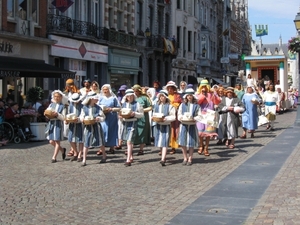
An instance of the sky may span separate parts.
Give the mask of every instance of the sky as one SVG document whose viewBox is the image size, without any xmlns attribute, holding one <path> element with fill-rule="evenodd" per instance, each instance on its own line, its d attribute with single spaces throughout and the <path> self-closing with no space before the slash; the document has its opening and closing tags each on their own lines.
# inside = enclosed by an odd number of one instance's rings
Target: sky
<svg viewBox="0 0 300 225">
<path fill-rule="evenodd" d="M 262 37 L 262 44 L 268 44 L 279 43 L 279 37 L 282 36 L 282 44 L 286 43 L 293 37 L 297 36 L 294 20 L 296 16 L 299 11 L 300 4 L 300 0 L 248 0 L 248 18 L 252 32 L 252 40 L 259 40 L 261 37 L 256 37 L 255 32 L 255 25 L 268 25 L 268 35 Z"/>
</svg>

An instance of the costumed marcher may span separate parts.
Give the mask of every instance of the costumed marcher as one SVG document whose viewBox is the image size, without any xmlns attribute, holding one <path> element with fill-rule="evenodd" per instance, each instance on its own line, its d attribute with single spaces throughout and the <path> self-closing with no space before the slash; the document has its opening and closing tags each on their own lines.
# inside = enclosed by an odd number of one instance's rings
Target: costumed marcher
<svg viewBox="0 0 300 225">
<path fill-rule="evenodd" d="M 159 114 L 160 114 L 164 115 L 162 116 L 163 120 L 155 122 L 154 131 L 155 136 L 154 139 L 154 146 L 159 147 L 161 152 L 161 159 L 160 164 L 165 167 L 166 160 L 167 148 L 169 147 L 170 141 L 170 134 L 171 128 L 170 126 L 171 122 L 175 120 L 176 118 L 175 112 L 175 108 L 170 104 L 170 100 L 168 98 L 168 92 L 165 90 L 161 90 L 157 96 L 157 100 L 155 104 L 154 103 L 152 119 Z"/>
<path fill-rule="evenodd" d="M 197 103 L 197 99 L 195 93 L 193 89 L 187 89 L 183 97 L 183 101 L 178 110 L 178 118 L 180 122 L 178 141 L 179 146 L 181 146 L 183 155 L 183 160 L 182 164 L 190 166 L 192 163 L 194 148 L 197 148 L 199 145 L 199 141 L 198 132 L 196 124 L 196 120 L 200 118 L 201 112 L 200 106 Z"/>
<path fill-rule="evenodd" d="M 266 128 L 267 130 L 269 129 L 273 131 L 274 129 L 274 122 L 276 119 L 276 104 L 278 101 L 278 94 L 274 89 L 274 85 L 272 84 L 269 85 L 269 90 L 265 91 L 262 95 L 265 107 L 265 115 L 269 121 L 269 122 Z"/>
<path fill-rule="evenodd" d="M 121 149 L 122 149 L 122 139 L 123 123 L 122 121 L 119 117 L 118 120 L 118 145 L 114 148 L 118 150 Z M 125 95 L 125 91 L 127 90 L 127 86 L 125 85 L 121 85 L 117 93 L 117 98 L 121 105 L 122 100 Z"/>
<path fill-rule="evenodd" d="M 175 108 L 176 114 L 176 120 L 171 123 L 171 134 L 170 143 L 171 149 L 170 154 L 175 154 L 176 152 L 176 150 L 179 146 L 177 142 L 178 134 L 179 130 L 179 126 L 180 124 L 177 117 L 177 111 L 182 101 L 182 99 L 180 95 L 177 91 L 177 86 L 174 81 L 169 81 L 166 85 L 165 87 L 168 92 L 168 97 L 170 100 L 171 105 Z"/>
<path fill-rule="evenodd" d="M 155 88 L 148 88 L 147 93 L 148 96 L 151 102 L 152 107 L 156 102 L 157 101 L 157 97 L 156 93 Z M 148 112 L 149 116 L 150 124 L 150 133 L 151 141 L 155 140 L 154 139 L 154 127 L 156 123 L 156 122 L 151 120 L 151 119 L 153 112 L 153 107 L 152 110 Z"/>
<path fill-rule="evenodd" d="M 246 83 L 247 81 L 247 87 L 254 87 L 256 90 L 257 86 L 257 83 L 255 78 L 252 78 L 251 74 L 248 74 L 247 79 Z"/>
<path fill-rule="evenodd" d="M 225 143 L 227 138 L 224 135 L 225 132 L 222 129 L 222 125 L 221 127 L 222 122 L 222 118 L 219 113 L 220 113 L 219 111 L 217 115 L 218 119 L 217 118 L 218 123 L 217 132 L 218 136 L 218 140 L 216 144 L 219 145 L 221 145 Z M 219 99 L 220 103 L 224 97 L 225 99 L 224 91 L 225 93 L 225 88 L 223 87 L 219 87 L 217 91 L 217 95 Z M 217 112 L 218 106 L 218 105 L 215 105 L 215 109 Z"/>
<path fill-rule="evenodd" d="M 145 144 L 148 145 L 152 144 L 151 143 L 150 132 L 150 125 L 149 114 L 148 112 L 152 110 L 152 105 L 151 101 L 147 95 L 142 93 L 142 89 L 140 85 L 137 84 L 132 87 L 136 96 L 136 101 L 143 107 L 144 113 L 144 117 L 138 118 L 137 121 L 137 133 L 136 138 L 134 144 L 136 145 L 140 145 L 140 150 L 139 150 L 137 155 L 143 155 L 144 153 L 143 149 L 144 149 Z"/>
<path fill-rule="evenodd" d="M 130 166 L 133 161 L 133 145 L 137 135 L 138 135 L 137 124 L 137 120 L 138 118 L 142 118 L 144 116 L 144 112 L 143 108 L 140 104 L 140 103 L 136 101 L 136 96 L 133 90 L 134 89 L 127 89 L 121 103 L 122 103 L 122 108 L 120 112 L 120 116 L 119 116 L 123 121 L 123 125 L 122 140 L 126 141 L 127 145 L 127 157 L 126 161 L 124 165 L 127 166 L 125 167 Z M 122 115 L 123 111 L 126 111 L 124 110 L 129 110 L 129 116 L 131 117 L 123 118 Z"/>
<path fill-rule="evenodd" d="M 83 81 L 83 85 L 84 87 L 80 89 L 81 95 L 85 96 L 89 93 L 88 92 L 92 91 L 91 87 L 91 83 L 90 79 L 86 79 Z"/>
<path fill-rule="evenodd" d="M 91 84 L 91 90 L 96 93 L 99 94 L 100 93 L 100 89 L 99 84 L 97 81 L 92 81 Z"/>
<path fill-rule="evenodd" d="M 239 83 L 235 85 L 235 87 L 234 91 L 237 97 L 241 100 L 242 100 L 243 96 L 245 93 L 244 89 L 240 83 Z"/>
<path fill-rule="evenodd" d="M 254 90 L 253 87 L 247 87 L 246 91 L 247 91 L 244 95 L 242 99 L 242 103 L 243 103 L 245 107 L 245 111 L 242 114 L 242 122 L 243 134 L 239 137 L 243 139 L 248 135 L 246 135 L 247 129 L 250 134 L 251 132 L 251 138 L 255 137 L 254 136 L 254 131 L 259 128 L 258 127 L 258 118 L 259 120 L 257 106 L 261 103 L 261 99 L 260 98 Z"/>
<path fill-rule="evenodd" d="M 217 137 L 218 135 L 216 132 L 217 125 L 217 121 L 218 117 L 216 115 L 215 109 L 215 105 L 218 105 L 221 101 L 217 94 L 211 91 L 211 89 L 208 80 L 204 79 L 200 82 L 200 84 L 197 91 L 196 96 L 201 109 L 201 113 L 204 114 L 211 112 L 213 115 L 213 110 L 215 115 L 213 122 L 216 124 L 205 124 L 201 122 L 197 122 L 198 133 L 200 141 L 200 146 L 198 150 L 198 154 L 200 154 L 204 153 L 205 156 L 209 156 L 210 154 L 208 150 L 209 146 L 210 139 L 213 137 Z M 204 143 L 204 138 L 205 140 L 205 146 Z"/>
<path fill-rule="evenodd" d="M 154 80 L 156 81 L 153 81 L 153 87 L 155 90 L 157 96 L 158 94 L 162 88 L 161 89 L 161 85 L 159 81 L 158 80 Z"/>
<path fill-rule="evenodd" d="M 234 88 L 230 87 L 228 87 L 225 92 L 226 97 L 222 99 L 221 103 L 219 104 L 218 109 L 220 113 L 220 117 L 222 117 L 222 130 L 224 130 L 224 136 L 227 136 L 226 146 L 231 149 L 235 149 L 235 140 L 238 136 L 238 129 L 240 120 L 239 118 L 239 114 L 245 111 L 245 108 L 241 100 L 239 100 L 236 96 L 234 92 Z"/>
<path fill-rule="evenodd" d="M 182 99 L 185 94 L 185 90 L 187 89 L 187 83 L 185 81 L 181 81 L 179 85 L 179 89 L 178 92 L 181 96 Z"/>
<path fill-rule="evenodd" d="M 277 87 L 276 90 L 278 94 L 278 100 L 276 104 L 276 112 L 280 114 L 281 114 L 286 110 L 285 105 L 285 103 L 284 105 L 286 97 L 284 91 L 283 93 L 280 87 Z"/>
<path fill-rule="evenodd" d="M 82 102 L 83 96 L 78 93 L 73 93 L 69 100 L 68 114 L 66 115 L 66 119 L 73 119 L 72 123 L 69 123 L 68 141 L 69 141 L 72 148 L 72 156 L 70 160 L 71 161 L 76 161 L 81 162 L 82 158 L 83 150 L 83 125 L 79 118 L 81 113 L 82 107 L 83 107 Z M 68 122 L 64 122 L 67 123 L 68 125 Z M 78 148 L 77 146 L 78 143 Z"/>
<path fill-rule="evenodd" d="M 99 123 L 105 121 L 105 116 L 101 108 L 97 103 L 99 100 L 99 96 L 96 92 L 90 91 L 86 96 L 85 100 L 82 102 L 83 106 L 82 111 L 81 109 L 80 119 L 84 124 L 83 139 L 84 143 L 83 154 L 82 166 L 86 166 L 86 159 L 89 147 L 99 147 L 102 151 L 102 158 L 99 163 L 106 163 L 105 141 L 104 136 L 103 130 L 101 124 Z M 94 121 L 94 123 L 86 123 L 85 120 L 90 121 Z"/>
<path fill-rule="evenodd" d="M 118 113 L 120 110 L 121 106 L 116 96 L 113 92 L 111 88 L 110 84 L 105 84 L 101 87 L 100 98 L 98 104 L 100 105 L 105 115 L 105 119 L 101 124 L 104 134 L 105 142 L 105 146 L 109 147 L 108 154 L 114 154 L 115 152 L 114 148 L 118 145 Z M 101 149 L 97 154 L 101 154 Z"/>
<path fill-rule="evenodd" d="M 45 111 L 46 114 L 47 110 L 51 110 L 52 111 L 51 115 L 54 117 L 49 119 L 49 121 L 45 131 L 47 140 L 49 140 L 49 142 L 54 148 L 54 153 L 52 157 L 52 161 L 50 162 L 54 163 L 57 162 L 56 158 L 59 151 L 63 152 L 62 153 L 62 159 L 64 160 L 66 157 L 66 149 L 61 147 L 61 142 L 64 138 L 63 133 L 63 122 L 65 118 L 64 112 L 64 108 L 65 106 L 63 102 L 67 102 L 67 98 L 60 90 L 56 90 L 52 92 L 52 99 L 50 104 L 46 110 Z M 47 116 L 47 114 L 44 115 Z"/>
</svg>

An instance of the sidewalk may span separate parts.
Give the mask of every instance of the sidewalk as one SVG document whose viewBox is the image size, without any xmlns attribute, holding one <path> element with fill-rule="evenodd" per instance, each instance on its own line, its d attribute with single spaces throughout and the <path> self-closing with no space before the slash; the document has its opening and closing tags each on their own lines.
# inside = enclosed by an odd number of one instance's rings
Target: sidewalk
<svg viewBox="0 0 300 225">
<path fill-rule="evenodd" d="M 217 146 L 213 141 L 210 149 L 211 157 L 205 157 L 195 152 L 193 166 L 181 166 L 182 154 L 167 155 L 167 167 L 161 167 L 157 148 L 146 146 L 144 156 L 135 156 L 134 162 L 131 167 L 125 168 L 123 164 L 125 159 L 124 150 L 117 151 L 115 155 L 108 155 L 108 162 L 102 165 L 97 163 L 102 159 L 96 155 L 97 149 L 90 149 L 86 167 L 82 168 L 78 162 L 63 161 L 58 156 L 58 162 L 54 164 L 50 163 L 53 149 L 46 141 L 18 144 L 12 144 L 0 149 L 0 224 L 144 224 L 276 224 L 298 224 L 296 223 L 287 223 L 291 217 L 295 219 L 299 218 L 297 200 L 298 170 L 293 171 L 292 166 L 299 168 L 297 150 L 292 151 L 298 144 L 298 128 L 291 127 L 296 117 L 296 110 L 278 116 L 274 132 L 265 130 L 265 127 L 260 127 L 255 134 L 255 138 L 237 139 L 235 150 L 228 149 L 224 146 Z M 239 187 L 243 190 L 256 187 L 253 194 L 239 191 L 234 192 L 230 189 Z M 195 204 L 202 204 L 202 212 L 194 208 Z M 191 218 L 198 218 L 191 223 L 185 219 L 186 215 Z M 213 218 L 212 223 L 202 223 L 209 217 Z M 240 223 L 230 223 L 225 217 L 231 218 Z M 250 172 L 257 177 L 246 177 Z M 61 145 L 68 147 L 68 143 L 64 141 Z M 227 189 L 226 196 L 222 196 L 222 192 Z M 278 178 L 290 182 L 285 184 Z M 271 217 L 276 223 L 269 222 Z M 289 176 L 283 175 L 286 170 Z M 135 147 L 135 154 L 139 150 Z M 274 194 L 277 190 L 283 193 L 278 193 Z M 274 149 L 269 150 L 268 145 Z M 279 220 L 286 223 L 278 223 Z"/>
<path fill-rule="evenodd" d="M 299 203 L 297 193 L 297 188 L 299 188 L 299 165 L 300 155 L 299 150 L 300 146 L 299 141 L 299 134 L 300 128 L 296 127 L 289 127 L 280 134 L 271 142 L 265 146 L 259 151 L 212 188 L 206 192 L 199 198 L 169 222 L 168 224 L 232 224 L 236 225 L 241 224 L 246 224 L 250 225 L 259 224 L 300 224 Z"/>
</svg>

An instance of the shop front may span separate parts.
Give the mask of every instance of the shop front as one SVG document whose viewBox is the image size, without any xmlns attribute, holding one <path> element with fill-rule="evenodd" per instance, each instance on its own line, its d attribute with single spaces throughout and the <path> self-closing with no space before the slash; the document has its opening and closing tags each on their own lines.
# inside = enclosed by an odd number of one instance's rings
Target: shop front
<svg viewBox="0 0 300 225">
<path fill-rule="evenodd" d="M 109 81 L 111 85 L 114 92 L 117 92 L 120 86 L 125 84 L 129 88 L 131 88 L 137 81 L 139 69 L 139 58 L 140 54 L 135 52 L 130 52 L 122 50 L 116 49 L 109 49 L 108 71 L 109 73 Z"/>
<path fill-rule="evenodd" d="M 75 73 L 75 81 L 77 86 L 80 87 L 84 79 L 96 80 L 100 84 L 106 82 L 107 73 L 108 51 L 108 47 L 103 45 L 72 39 L 55 35 L 49 35 L 50 39 L 57 42 L 51 46 L 50 54 L 52 58 L 56 65 L 62 65 Z"/>
</svg>

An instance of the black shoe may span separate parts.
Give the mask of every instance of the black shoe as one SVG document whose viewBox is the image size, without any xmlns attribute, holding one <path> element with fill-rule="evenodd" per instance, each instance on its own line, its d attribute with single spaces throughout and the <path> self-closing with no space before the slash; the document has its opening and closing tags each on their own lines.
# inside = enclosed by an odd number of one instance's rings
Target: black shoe
<svg viewBox="0 0 300 225">
<path fill-rule="evenodd" d="M 66 148 L 63 148 L 62 157 L 63 160 L 65 160 L 66 156 Z"/>
<path fill-rule="evenodd" d="M 105 159 L 101 159 L 99 163 L 100 164 L 106 163 L 106 157 Z"/>
<path fill-rule="evenodd" d="M 131 166 L 131 162 L 126 162 L 124 163 L 125 167 Z"/>
<path fill-rule="evenodd" d="M 162 166 L 166 166 L 165 161 L 160 161 L 160 163 Z"/>
<path fill-rule="evenodd" d="M 51 162 L 52 163 L 56 163 L 58 161 L 56 159 L 52 159 Z"/>
<path fill-rule="evenodd" d="M 77 156 L 71 156 L 73 157 L 69 160 L 72 162 L 72 161 L 76 161 L 77 160 Z"/>
<path fill-rule="evenodd" d="M 81 166 L 84 167 L 86 166 L 86 162 L 83 162 Z"/>
</svg>

